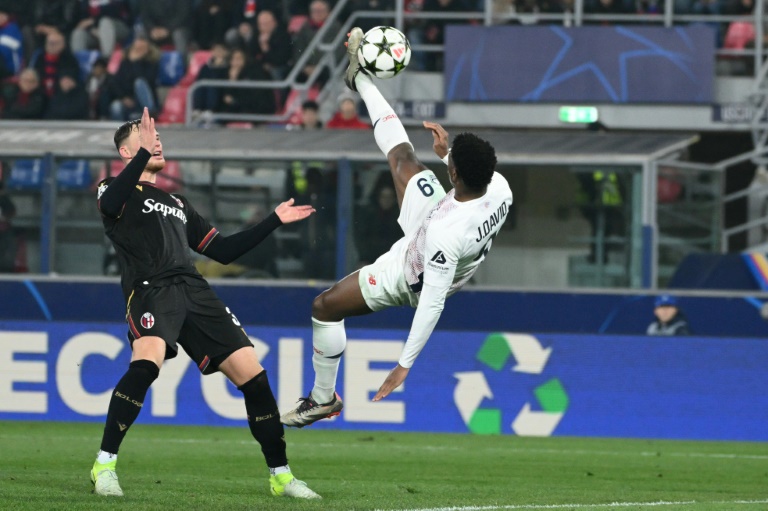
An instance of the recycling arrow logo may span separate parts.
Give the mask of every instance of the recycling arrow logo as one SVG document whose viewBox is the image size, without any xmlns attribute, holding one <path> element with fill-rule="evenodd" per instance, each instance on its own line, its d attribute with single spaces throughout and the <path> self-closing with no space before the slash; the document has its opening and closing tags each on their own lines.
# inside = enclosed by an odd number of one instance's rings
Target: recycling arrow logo
<svg viewBox="0 0 768 511">
<path fill-rule="evenodd" d="M 543 373 L 552 351 L 551 347 L 544 349 L 536 338 L 528 334 L 492 333 L 485 340 L 476 355 L 476 359 L 489 369 L 499 372 L 506 366 L 511 355 L 516 363 L 510 370 L 517 373 L 534 374 Z M 480 408 L 485 399 L 494 400 L 494 395 L 489 385 L 484 371 L 454 372 L 457 382 L 454 392 L 454 401 L 464 422 L 473 434 L 500 434 L 502 430 L 502 410 L 498 408 Z M 568 396 L 559 379 L 552 378 L 532 390 L 541 410 L 533 410 L 530 402 L 526 402 L 510 425 L 515 434 L 522 436 L 551 436 L 567 410 L 569 403 Z"/>
</svg>

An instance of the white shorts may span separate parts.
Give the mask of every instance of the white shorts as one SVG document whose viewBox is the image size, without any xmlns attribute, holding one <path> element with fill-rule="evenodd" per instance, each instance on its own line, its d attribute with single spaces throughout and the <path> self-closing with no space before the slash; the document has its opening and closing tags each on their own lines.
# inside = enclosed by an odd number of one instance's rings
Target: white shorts
<svg viewBox="0 0 768 511">
<path fill-rule="evenodd" d="M 398 222 L 406 235 L 396 242 L 390 249 L 371 264 L 360 269 L 358 277 L 359 285 L 366 304 L 373 312 L 393 306 L 408 305 L 415 307 L 418 303 L 418 296 L 411 291 L 406 281 L 404 267 L 408 245 L 429 213 L 446 194 L 438 179 L 431 170 L 424 170 L 411 178 L 406 186 Z"/>
</svg>

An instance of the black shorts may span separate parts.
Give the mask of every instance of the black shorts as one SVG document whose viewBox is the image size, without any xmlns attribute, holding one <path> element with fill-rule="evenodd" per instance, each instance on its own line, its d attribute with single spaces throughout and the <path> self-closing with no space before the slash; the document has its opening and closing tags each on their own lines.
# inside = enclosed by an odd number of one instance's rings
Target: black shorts
<svg viewBox="0 0 768 511">
<path fill-rule="evenodd" d="M 161 338 L 167 343 L 165 359 L 175 358 L 178 351 L 178 342 L 204 375 L 218 371 L 218 366 L 227 356 L 241 348 L 253 345 L 242 328 L 238 320 L 208 286 L 192 286 L 183 282 L 160 287 L 136 288 L 128 301 L 126 319 L 129 327 L 128 338 L 132 345 L 134 340 L 144 336 L 156 336 Z"/>
</svg>

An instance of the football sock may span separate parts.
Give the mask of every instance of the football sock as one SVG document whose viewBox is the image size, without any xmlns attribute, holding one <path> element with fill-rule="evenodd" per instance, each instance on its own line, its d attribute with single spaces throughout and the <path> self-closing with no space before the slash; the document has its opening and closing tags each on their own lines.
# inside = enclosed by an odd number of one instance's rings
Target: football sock
<svg viewBox="0 0 768 511">
<path fill-rule="evenodd" d="M 313 355 L 312 360 L 315 373 L 315 380 L 311 395 L 317 404 L 325 404 L 330 402 L 334 399 L 335 387 L 340 360 L 346 346 L 346 334 L 343 321 L 333 322 L 325 322 L 312 318 L 313 330 Z"/>
<path fill-rule="evenodd" d="M 128 429 L 139 415 L 148 389 L 159 374 L 159 367 L 153 362 L 149 360 L 137 360 L 130 363 L 128 370 L 117 384 L 110 400 L 101 446 L 102 451 L 117 454 L 121 443 L 127 433 Z"/>
<path fill-rule="evenodd" d="M 97 454 L 97 462 L 100 464 L 107 464 L 116 461 L 118 455 L 101 450 Z"/>
<path fill-rule="evenodd" d="M 367 108 L 374 127 L 374 135 L 378 146 L 385 156 L 395 147 L 403 143 L 410 143 L 409 139 L 404 127 L 392 108 L 382 95 L 369 76 L 361 72 L 356 75 L 355 82 L 357 89 Z"/>
<path fill-rule="evenodd" d="M 260 445 L 268 467 L 273 468 L 287 466 L 286 446 L 284 436 L 284 430 L 276 402 L 268 381 L 266 369 L 238 388 L 244 395 L 249 427 L 253 436 Z"/>
<path fill-rule="evenodd" d="M 291 471 L 288 465 L 283 466 L 271 468 L 270 469 L 270 475 L 278 475 L 284 473 L 290 473 Z"/>
</svg>

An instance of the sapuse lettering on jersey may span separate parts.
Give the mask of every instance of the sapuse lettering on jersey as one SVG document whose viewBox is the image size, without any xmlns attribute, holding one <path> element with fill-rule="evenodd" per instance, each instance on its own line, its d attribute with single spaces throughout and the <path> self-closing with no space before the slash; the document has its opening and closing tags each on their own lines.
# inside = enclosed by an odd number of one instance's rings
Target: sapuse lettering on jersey
<svg viewBox="0 0 768 511">
<path fill-rule="evenodd" d="M 142 210 L 143 213 L 159 212 L 166 216 L 170 215 L 179 218 L 186 225 L 187 219 L 183 211 L 179 208 L 170 206 L 157 202 L 151 198 L 144 201 L 144 207 Z"/>
<path fill-rule="evenodd" d="M 477 227 L 478 236 L 475 241 L 480 242 L 486 237 L 493 232 L 494 227 L 504 221 L 504 219 L 508 212 L 508 207 L 506 202 L 502 202 L 498 208 L 488 219 L 483 222 L 483 224 Z"/>
</svg>

